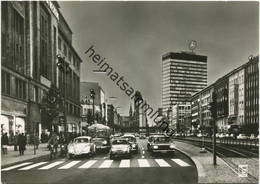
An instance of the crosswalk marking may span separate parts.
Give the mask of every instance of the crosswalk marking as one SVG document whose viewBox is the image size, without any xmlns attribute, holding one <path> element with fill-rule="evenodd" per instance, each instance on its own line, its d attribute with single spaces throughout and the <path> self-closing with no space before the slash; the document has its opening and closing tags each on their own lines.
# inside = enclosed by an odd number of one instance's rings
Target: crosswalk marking
<svg viewBox="0 0 260 184">
<path fill-rule="evenodd" d="M 47 163 L 48 162 L 41 162 L 34 164 L 24 167 L 20 169 L 17 170 L 28 170 L 39 166 Z"/>
<path fill-rule="evenodd" d="M 161 159 L 155 159 L 156 163 L 161 167 L 171 167 L 165 160 Z"/>
<path fill-rule="evenodd" d="M 101 168 L 109 168 L 111 165 L 113 161 L 114 160 L 106 160 L 98 167 Z"/>
<path fill-rule="evenodd" d="M 183 161 L 179 159 L 170 159 L 182 167 L 185 167 L 190 166 L 190 165 Z"/>
<path fill-rule="evenodd" d="M 47 170 L 55 167 L 58 166 L 57 169 L 64 169 L 77 168 L 81 169 L 94 168 L 125 168 L 138 167 L 142 168 L 155 167 L 169 167 L 167 168 L 174 167 L 186 167 L 191 166 L 191 165 L 181 159 L 164 159 L 160 158 L 156 159 L 147 159 L 142 158 L 134 160 L 128 159 L 122 159 L 121 161 L 105 160 L 92 160 L 84 161 L 80 160 L 72 161 L 60 160 L 53 162 L 40 162 L 36 163 L 30 162 L 26 162 L 2 169 L 2 171 L 7 171 L 15 169 L 22 171 L 36 168 L 40 170 Z M 173 165 L 171 163 L 172 161 L 177 164 Z M 79 164 L 79 166 L 75 165 Z"/>
<path fill-rule="evenodd" d="M 119 167 L 122 168 L 129 168 L 130 166 L 130 160 L 121 160 Z"/>
<path fill-rule="evenodd" d="M 57 161 L 55 162 L 50 164 L 46 166 L 39 168 L 41 170 L 46 170 L 54 167 L 58 165 L 63 163 L 65 161 Z"/>
<path fill-rule="evenodd" d="M 7 171 L 20 167 L 31 164 L 33 162 L 26 162 L 21 164 L 20 164 L 9 167 L 8 167 L 4 169 L 1 170 L 3 171 Z"/>
<path fill-rule="evenodd" d="M 145 159 L 138 159 L 139 168 L 140 167 L 150 167 L 150 166 L 147 160 Z"/>
<path fill-rule="evenodd" d="M 91 161 L 87 161 L 86 163 L 79 167 L 80 168 L 88 168 L 95 164 L 97 161 L 98 160 L 89 160 Z"/>
<path fill-rule="evenodd" d="M 71 161 L 71 162 L 59 168 L 60 169 L 68 169 L 72 167 L 82 161 Z"/>
</svg>

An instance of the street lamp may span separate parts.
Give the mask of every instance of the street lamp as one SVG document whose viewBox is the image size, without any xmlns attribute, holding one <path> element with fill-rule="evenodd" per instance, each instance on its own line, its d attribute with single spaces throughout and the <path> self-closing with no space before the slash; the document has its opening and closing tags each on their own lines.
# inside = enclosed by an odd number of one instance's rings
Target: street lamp
<svg viewBox="0 0 260 184">
<path fill-rule="evenodd" d="M 93 112 L 93 123 L 95 120 L 95 104 L 94 106 L 95 93 L 94 89 L 90 89 L 90 97 L 92 98 Z"/>
</svg>

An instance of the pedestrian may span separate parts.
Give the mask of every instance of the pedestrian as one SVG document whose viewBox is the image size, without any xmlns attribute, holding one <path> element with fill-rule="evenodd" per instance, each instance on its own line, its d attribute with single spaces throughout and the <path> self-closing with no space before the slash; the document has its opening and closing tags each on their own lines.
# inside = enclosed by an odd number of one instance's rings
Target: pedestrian
<svg viewBox="0 0 260 184">
<path fill-rule="evenodd" d="M 24 155 L 24 152 L 26 148 L 26 138 L 24 134 L 24 133 L 20 134 L 19 133 L 18 139 L 19 151 L 20 155 Z"/>
<path fill-rule="evenodd" d="M 7 133 L 4 133 L 1 138 L 2 146 L 2 150 L 3 154 L 7 154 L 7 150 L 9 143 L 9 141 Z"/>
<path fill-rule="evenodd" d="M 35 140 L 34 141 L 36 142 L 34 142 L 36 146 L 36 148 L 37 150 L 40 142 L 38 134 L 35 136 Z"/>
<path fill-rule="evenodd" d="M 58 146 L 58 139 L 56 134 L 53 134 L 50 138 L 48 142 L 48 146 L 51 153 L 50 155 L 50 159 L 52 159 L 54 155 L 54 159 L 56 157 Z"/>
<path fill-rule="evenodd" d="M 18 141 L 18 132 L 16 132 L 16 134 L 14 136 L 14 151 L 15 151 L 19 150 L 17 149 Z"/>
</svg>

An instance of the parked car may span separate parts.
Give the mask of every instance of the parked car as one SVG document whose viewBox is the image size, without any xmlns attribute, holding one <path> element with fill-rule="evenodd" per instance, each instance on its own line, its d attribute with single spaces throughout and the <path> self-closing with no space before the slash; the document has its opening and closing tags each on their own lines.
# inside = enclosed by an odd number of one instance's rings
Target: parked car
<svg viewBox="0 0 260 184">
<path fill-rule="evenodd" d="M 92 138 L 88 136 L 82 136 L 75 138 L 70 144 L 69 142 L 68 149 L 68 157 L 71 158 L 76 157 L 74 156 L 87 155 L 94 155 L 96 152 L 96 147 L 94 143 L 92 142 Z"/>
<path fill-rule="evenodd" d="M 250 140 L 254 140 L 258 138 L 253 135 L 255 134 L 251 134 L 249 138 Z"/>
<path fill-rule="evenodd" d="M 202 137 L 202 134 L 200 133 L 196 135 L 198 136 L 196 137 Z"/>
<path fill-rule="evenodd" d="M 98 151 L 109 151 L 110 149 L 110 142 L 109 138 L 92 138 L 92 142 L 95 144 L 97 152 Z"/>
<path fill-rule="evenodd" d="M 139 138 L 142 139 L 146 139 L 146 135 L 143 133 L 141 133 Z"/>
<path fill-rule="evenodd" d="M 131 155 L 131 145 L 128 141 L 127 139 L 121 138 L 116 138 L 118 139 L 114 139 L 111 143 L 110 158 L 111 159 L 112 159 L 119 156 L 125 156 L 130 157 Z"/>
<path fill-rule="evenodd" d="M 122 138 L 127 139 L 131 146 L 131 152 L 138 153 L 138 145 L 136 139 L 137 138 L 133 135 L 129 134 L 122 136 Z"/>
<path fill-rule="evenodd" d="M 249 137 L 244 134 L 239 134 L 237 137 L 237 139 L 249 139 L 247 138 Z"/>
<path fill-rule="evenodd" d="M 147 146 L 148 150 L 149 151 L 153 153 L 159 152 L 164 153 L 170 152 L 173 153 L 175 152 L 175 148 L 176 148 L 171 138 L 166 136 L 162 134 L 163 135 L 154 135 L 149 137 L 148 140 Z"/>
<path fill-rule="evenodd" d="M 221 133 L 222 134 L 219 134 L 218 138 L 225 138 L 225 134 Z"/>
</svg>

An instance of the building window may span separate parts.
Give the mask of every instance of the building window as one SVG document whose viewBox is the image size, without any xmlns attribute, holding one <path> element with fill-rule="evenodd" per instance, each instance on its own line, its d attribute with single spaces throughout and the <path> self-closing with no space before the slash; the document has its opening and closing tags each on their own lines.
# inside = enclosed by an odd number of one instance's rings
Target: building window
<svg viewBox="0 0 260 184">
<path fill-rule="evenodd" d="M 65 43 L 64 42 L 63 49 L 64 49 L 63 52 L 66 57 L 67 55 L 67 47 Z"/>
<path fill-rule="evenodd" d="M 61 39 L 62 38 L 58 37 L 58 49 L 61 50 Z"/>
<path fill-rule="evenodd" d="M 51 66 L 51 61 L 48 56 L 49 54 L 49 48 L 48 50 L 49 44 L 49 35 L 50 37 L 49 31 L 50 27 L 49 26 L 49 16 L 46 12 L 43 7 L 41 7 L 40 16 L 40 71 L 41 75 L 48 79 L 50 79 L 50 75 L 48 75 L 48 72 L 50 72 Z"/>
<path fill-rule="evenodd" d="M 18 98 L 22 99 L 26 99 L 26 85 L 25 81 L 24 81 L 20 79 L 16 78 L 15 81 L 15 96 Z"/>
<path fill-rule="evenodd" d="M 2 94 L 10 95 L 11 88 L 9 87 L 11 87 L 10 84 L 11 80 L 10 82 L 10 74 L 6 72 L 5 73 L 2 69 L 1 78 L 1 82 Z"/>
<path fill-rule="evenodd" d="M 18 12 L 14 9 L 13 24 L 12 28 L 14 29 L 13 32 L 14 33 L 13 40 L 13 50 L 12 48 L 13 56 L 13 62 L 15 65 L 15 69 L 18 71 L 23 73 L 24 71 L 25 66 L 24 65 L 24 50 L 25 46 L 24 41 L 24 20 Z"/>
<path fill-rule="evenodd" d="M 37 86 L 34 86 L 33 93 L 33 101 L 35 102 L 39 102 L 39 91 Z"/>
</svg>

